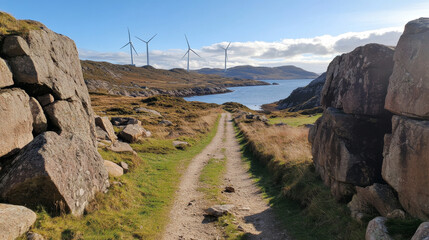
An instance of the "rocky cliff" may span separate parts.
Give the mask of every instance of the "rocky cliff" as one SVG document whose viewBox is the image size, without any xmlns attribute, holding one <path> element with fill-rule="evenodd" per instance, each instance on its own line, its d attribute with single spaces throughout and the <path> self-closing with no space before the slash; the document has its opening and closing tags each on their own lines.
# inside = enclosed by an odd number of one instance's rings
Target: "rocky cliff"
<svg viewBox="0 0 429 240">
<path fill-rule="evenodd" d="M 429 68 L 429 18 L 421 18 L 408 23 L 395 49 L 377 44 L 369 44 L 337 57 L 330 63 L 321 96 L 321 103 L 325 110 L 322 116 L 310 131 L 309 138 L 311 143 L 314 163 L 326 185 L 330 186 L 332 193 L 337 199 L 347 201 L 353 196 L 349 206 L 353 216 L 360 220 L 369 212 L 376 211 L 387 218 L 404 218 L 406 213 L 424 220 L 429 219 L 429 179 L 427 174 L 429 170 Z"/>
<path fill-rule="evenodd" d="M 285 99 L 279 101 L 276 108 L 280 110 L 289 108 L 289 111 L 294 112 L 306 109 L 310 109 L 321 106 L 320 103 L 320 98 L 321 92 L 326 80 L 326 73 L 324 73 L 309 83 L 307 86 L 298 88 L 292 91 L 292 93 Z"/>
<path fill-rule="evenodd" d="M 67 37 L 56 33 L 39 24 L 37 29 L 33 29 L 24 33 L 15 31 L 0 36 L 0 117 L 1 121 L 0 126 L 0 198 L 2 202 L 23 205 L 33 208 L 41 205 L 52 214 L 67 212 L 77 215 L 83 214 L 85 208 L 94 197 L 95 193 L 105 191 L 108 186 L 107 173 L 96 147 L 94 116 L 87 88 L 84 82 L 77 50 L 73 41 Z"/>
</svg>

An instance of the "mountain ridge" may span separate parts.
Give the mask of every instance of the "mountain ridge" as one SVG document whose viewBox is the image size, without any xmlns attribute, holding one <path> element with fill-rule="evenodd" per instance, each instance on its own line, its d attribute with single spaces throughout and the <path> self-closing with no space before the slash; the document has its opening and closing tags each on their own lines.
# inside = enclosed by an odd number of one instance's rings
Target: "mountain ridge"
<svg viewBox="0 0 429 240">
<path fill-rule="evenodd" d="M 224 69 L 216 68 L 203 68 L 198 70 L 194 70 L 194 72 L 205 74 L 213 74 L 226 77 L 232 77 L 249 79 L 258 80 L 265 80 L 274 79 L 278 80 L 301 79 L 308 79 L 317 78 L 319 75 L 313 72 L 310 72 L 298 67 L 292 65 L 288 65 L 276 67 L 265 67 L 246 65 L 241 65 L 243 66 L 238 66 L 227 69 L 227 72 L 224 72 Z"/>
</svg>

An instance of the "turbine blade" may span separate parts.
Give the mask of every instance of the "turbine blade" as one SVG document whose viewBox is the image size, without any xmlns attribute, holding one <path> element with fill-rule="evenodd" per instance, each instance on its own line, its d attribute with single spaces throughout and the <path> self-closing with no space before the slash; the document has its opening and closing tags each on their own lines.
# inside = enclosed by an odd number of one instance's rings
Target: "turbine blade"
<svg viewBox="0 0 429 240">
<path fill-rule="evenodd" d="M 124 46 L 119 49 L 121 49 L 125 47 L 131 43 L 129 41 L 128 43 L 124 45 Z"/>
<path fill-rule="evenodd" d="M 227 45 L 226 50 L 230 47 L 231 42 L 229 42 L 228 47 Z"/>
<path fill-rule="evenodd" d="M 128 28 L 129 42 L 131 42 L 130 33 L 129 28 Z"/>
<path fill-rule="evenodd" d="M 182 58 L 182 59 L 189 53 L 189 49 L 184 55 Z"/>
<path fill-rule="evenodd" d="M 199 57 L 201 58 L 201 56 L 196 53 L 193 49 L 189 49 Z"/>
<path fill-rule="evenodd" d="M 154 35 L 154 36 L 147 41 L 149 43 L 157 34 Z"/>
<path fill-rule="evenodd" d="M 131 42 L 131 46 L 134 51 L 136 54 L 137 56 L 138 54 L 134 47 L 132 43 Z"/>
<path fill-rule="evenodd" d="M 144 40 L 136 36 L 135 35 L 136 38 L 145 43 L 149 43 Z"/>
<path fill-rule="evenodd" d="M 185 37 L 188 47 L 188 49 L 190 49 L 190 45 L 186 35 L 185 33 Z"/>
</svg>

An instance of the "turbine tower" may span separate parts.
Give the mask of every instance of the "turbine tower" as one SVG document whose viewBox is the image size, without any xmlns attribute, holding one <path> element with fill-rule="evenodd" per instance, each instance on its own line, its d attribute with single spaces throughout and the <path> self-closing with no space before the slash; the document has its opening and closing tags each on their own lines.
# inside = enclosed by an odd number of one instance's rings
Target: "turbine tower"
<svg viewBox="0 0 429 240">
<path fill-rule="evenodd" d="M 191 48 L 188 40 L 186 35 L 185 33 L 185 37 L 188 47 L 188 49 L 184 56 L 183 55 L 182 59 L 187 55 L 188 55 L 187 58 L 187 72 L 189 72 L 189 68 L 190 54 L 191 51 L 199 57 L 201 58 L 201 56 L 199 55 L 192 49 Z"/>
<path fill-rule="evenodd" d="M 147 41 L 144 40 L 136 36 L 136 38 L 140 40 L 146 44 L 147 61 L 147 66 L 149 66 L 149 49 L 148 47 L 149 43 L 157 34 L 154 35 L 154 36 Z"/>
<path fill-rule="evenodd" d="M 230 41 L 226 48 L 222 47 L 220 48 L 224 49 L 225 53 L 225 67 L 224 72 L 228 71 L 227 70 L 227 51 L 230 46 L 231 42 Z"/>
<path fill-rule="evenodd" d="M 128 27 L 128 32 L 129 42 L 122 47 L 119 49 L 121 49 L 129 45 L 130 47 L 131 64 L 133 66 L 135 66 L 133 60 L 133 49 L 136 54 L 137 55 L 138 55 L 134 47 L 130 37 L 130 32 Z"/>
</svg>

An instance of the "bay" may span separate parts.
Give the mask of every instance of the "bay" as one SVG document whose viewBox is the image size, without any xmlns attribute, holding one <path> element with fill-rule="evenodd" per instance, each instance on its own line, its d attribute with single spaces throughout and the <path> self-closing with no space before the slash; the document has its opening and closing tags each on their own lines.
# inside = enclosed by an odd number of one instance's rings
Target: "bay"
<svg viewBox="0 0 429 240">
<path fill-rule="evenodd" d="M 271 84 L 271 85 L 254 86 L 236 87 L 227 88 L 233 91 L 228 93 L 221 94 L 205 95 L 200 96 L 186 97 L 185 100 L 190 101 L 198 101 L 202 102 L 211 103 L 222 104 L 226 102 L 237 102 L 242 104 L 253 110 L 261 110 L 261 105 L 278 101 L 285 98 L 289 96 L 294 89 L 308 85 L 313 79 L 295 79 L 291 80 L 261 80 Z M 279 85 L 272 85 L 273 83 L 277 83 Z"/>
</svg>

